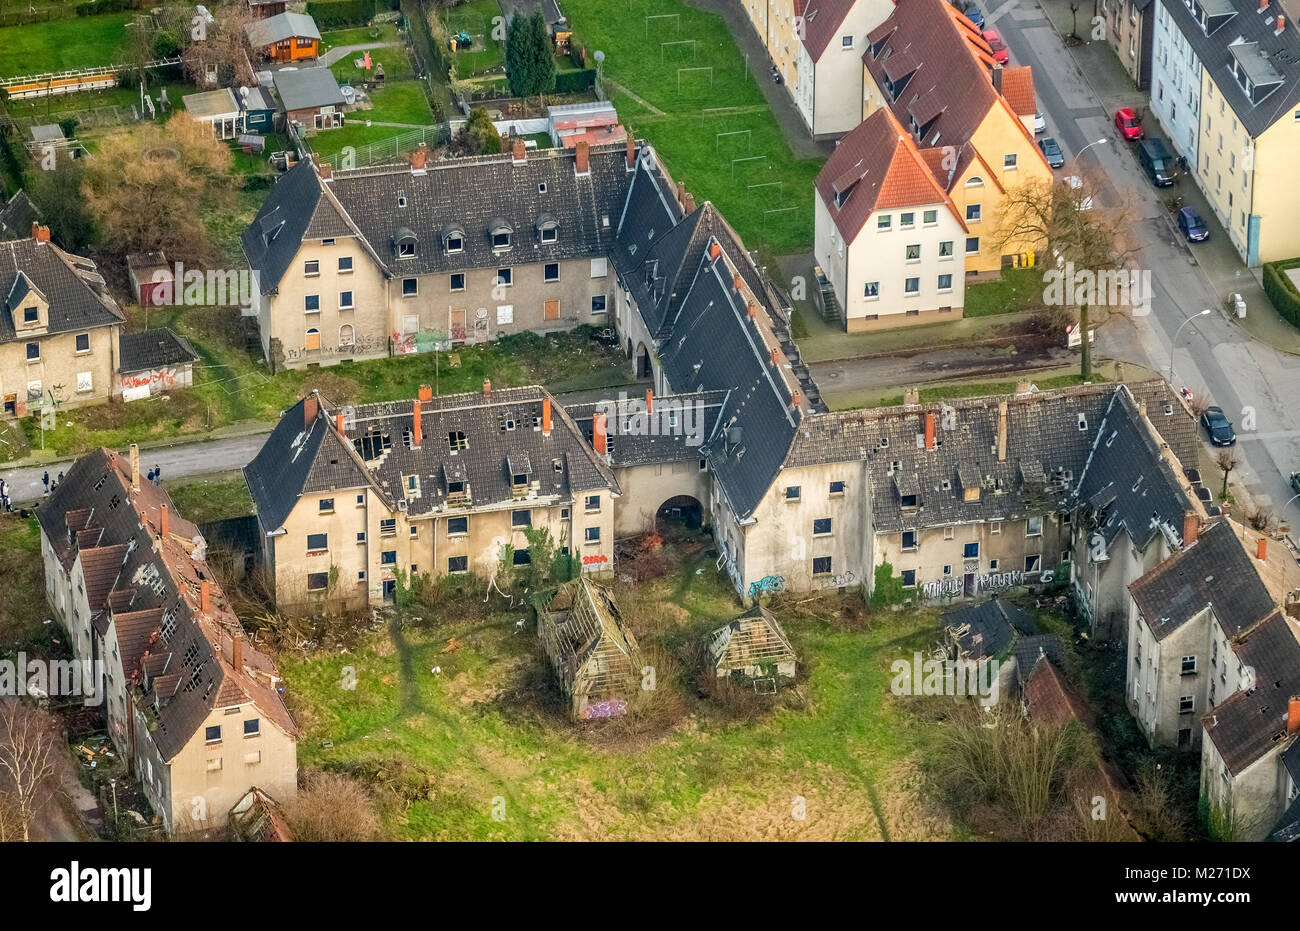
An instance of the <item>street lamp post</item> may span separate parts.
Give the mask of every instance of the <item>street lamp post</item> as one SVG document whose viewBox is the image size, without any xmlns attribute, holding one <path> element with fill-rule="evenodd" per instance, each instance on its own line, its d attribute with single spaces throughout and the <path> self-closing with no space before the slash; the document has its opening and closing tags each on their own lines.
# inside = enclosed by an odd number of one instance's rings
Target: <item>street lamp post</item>
<svg viewBox="0 0 1300 931">
<path fill-rule="evenodd" d="M 1171 342 L 1169 376 L 1169 382 L 1172 384 L 1174 380 L 1174 353 L 1178 337 L 1182 329 L 1198 317 L 1202 317 L 1210 314 L 1212 310 L 1208 308 L 1195 315 L 1189 316 L 1177 329 Z"/>
<path fill-rule="evenodd" d="M 1106 144 L 1108 140 L 1105 138 L 1101 138 L 1085 145 L 1076 155 L 1076 159 L 1082 156 L 1082 154 L 1090 148 L 1096 145 L 1102 145 Z"/>
</svg>

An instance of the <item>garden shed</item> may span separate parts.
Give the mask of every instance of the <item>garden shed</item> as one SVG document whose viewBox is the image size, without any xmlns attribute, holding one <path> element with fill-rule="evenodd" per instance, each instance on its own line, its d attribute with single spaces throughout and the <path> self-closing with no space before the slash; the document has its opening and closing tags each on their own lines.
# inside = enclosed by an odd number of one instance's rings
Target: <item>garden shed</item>
<svg viewBox="0 0 1300 931">
<path fill-rule="evenodd" d="M 625 714 L 639 687 L 642 665 L 641 655 L 634 636 L 625 627 L 615 601 L 607 589 L 586 577 L 562 585 L 538 611 L 538 636 L 570 707 L 570 714 L 577 719 L 603 718 Z"/>
<path fill-rule="evenodd" d="M 793 648 L 777 620 L 766 608 L 757 605 L 711 633 L 707 652 L 719 678 L 733 677 L 752 680 L 757 691 L 775 691 L 781 680 L 793 680 L 796 674 L 797 658 Z"/>
</svg>

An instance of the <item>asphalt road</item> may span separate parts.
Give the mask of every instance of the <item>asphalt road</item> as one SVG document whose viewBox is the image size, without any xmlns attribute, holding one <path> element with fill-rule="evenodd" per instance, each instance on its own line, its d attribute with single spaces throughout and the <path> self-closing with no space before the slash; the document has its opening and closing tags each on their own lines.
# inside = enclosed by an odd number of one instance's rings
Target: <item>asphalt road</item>
<svg viewBox="0 0 1300 931">
<path fill-rule="evenodd" d="M 1152 303 L 1150 315 L 1112 320 L 1097 335 L 1099 353 L 1168 373 L 1172 363 L 1175 382 L 1221 406 L 1237 426 L 1239 454 L 1244 461 L 1233 477 L 1244 484 L 1258 503 L 1280 509 L 1292 496 L 1287 477 L 1300 465 L 1300 360 L 1254 340 L 1225 315 L 1221 297 L 1203 268 L 1192 261 L 1187 246 L 1180 240 L 1156 191 L 1141 172 L 1130 148 L 1116 138 L 1110 115 L 1077 68 L 1040 6 L 1028 0 L 982 1 L 992 26 L 1000 31 L 1012 54 L 1012 64 L 1031 64 L 1040 108 L 1046 115 L 1049 131 L 1066 151 L 1065 175 L 1080 166 L 1100 183 L 1102 206 L 1124 206 L 1132 212 L 1143 241 L 1135 265 L 1151 271 Z M 1183 327 L 1174 346 L 1179 327 L 1207 307 L 1214 312 Z M 1292 502 L 1285 514 L 1300 521 L 1300 508 Z M 1088 18 L 1080 13 L 1081 30 Z M 1088 145 L 1104 138 L 1107 143 Z"/>
<path fill-rule="evenodd" d="M 150 469 L 160 465 L 164 482 L 184 477 L 191 477 L 241 469 L 254 457 L 265 441 L 266 433 L 196 442 L 167 447 L 149 449 L 141 451 L 141 472 L 143 481 Z M 8 471 L 0 474 L 9 483 L 11 499 L 15 506 L 32 503 L 44 495 L 43 476 L 47 471 L 54 482 L 60 471 L 67 467 L 69 463 L 59 463 L 49 467 L 39 466 Z"/>
</svg>

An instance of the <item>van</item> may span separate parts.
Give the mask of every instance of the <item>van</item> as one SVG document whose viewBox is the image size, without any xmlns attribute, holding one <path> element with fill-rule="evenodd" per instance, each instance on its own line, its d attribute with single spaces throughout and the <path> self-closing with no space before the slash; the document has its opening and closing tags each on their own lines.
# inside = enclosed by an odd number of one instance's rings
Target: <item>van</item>
<svg viewBox="0 0 1300 931">
<path fill-rule="evenodd" d="M 1145 139 L 1138 142 L 1137 149 L 1140 164 L 1154 185 L 1158 187 L 1172 186 L 1175 179 L 1174 158 L 1160 139 Z"/>
</svg>

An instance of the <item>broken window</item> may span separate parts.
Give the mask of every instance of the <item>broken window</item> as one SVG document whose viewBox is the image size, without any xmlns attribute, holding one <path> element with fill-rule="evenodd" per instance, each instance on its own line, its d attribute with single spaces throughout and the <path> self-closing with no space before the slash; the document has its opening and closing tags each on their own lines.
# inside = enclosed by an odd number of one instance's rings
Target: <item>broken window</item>
<svg viewBox="0 0 1300 931">
<path fill-rule="evenodd" d="M 391 437 L 378 430 L 371 430 L 355 441 L 354 446 L 365 461 L 372 461 L 380 458 L 383 454 L 391 449 Z"/>
<path fill-rule="evenodd" d="M 451 431 L 449 434 L 449 447 L 452 452 L 465 450 L 468 446 L 467 439 L 464 433 L 460 431 Z"/>
</svg>

